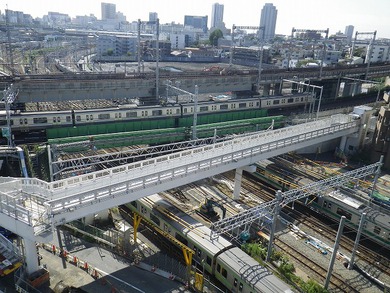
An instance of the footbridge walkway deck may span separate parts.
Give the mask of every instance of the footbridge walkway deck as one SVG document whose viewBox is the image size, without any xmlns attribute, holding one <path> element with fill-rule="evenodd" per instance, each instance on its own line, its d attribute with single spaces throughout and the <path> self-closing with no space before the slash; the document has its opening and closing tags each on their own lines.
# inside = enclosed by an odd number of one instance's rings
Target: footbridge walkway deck
<svg viewBox="0 0 390 293">
<path fill-rule="evenodd" d="M 0 221 L 5 228 L 18 234 L 25 239 L 26 257 L 28 272 L 34 272 L 39 268 L 36 258 L 35 241 L 45 241 L 50 238 L 54 227 L 99 211 L 130 202 L 139 198 L 176 187 L 234 169 L 243 167 L 264 159 L 344 136 L 359 132 L 360 121 L 351 119 L 349 115 L 336 115 L 325 119 L 271 131 L 261 132 L 237 137 L 230 140 L 186 150 L 108 169 L 53 182 L 47 182 L 34 178 L 10 178 L 0 177 Z"/>
</svg>

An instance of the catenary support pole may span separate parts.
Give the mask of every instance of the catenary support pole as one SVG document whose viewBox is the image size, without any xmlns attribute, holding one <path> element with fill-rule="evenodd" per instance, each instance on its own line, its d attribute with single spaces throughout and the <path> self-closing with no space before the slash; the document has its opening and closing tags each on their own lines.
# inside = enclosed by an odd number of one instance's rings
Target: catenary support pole
<svg viewBox="0 0 390 293">
<path fill-rule="evenodd" d="M 280 204 L 282 200 L 282 191 L 280 190 L 278 190 L 276 194 L 277 203 L 275 205 L 274 213 L 270 231 L 270 235 L 266 260 L 268 262 L 270 261 L 272 252 L 274 236 L 276 228 L 277 219 L 279 215 L 280 209 Z"/>
<path fill-rule="evenodd" d="M 339 246 L 340 239 L 342 235 L 344 225 L 346 217 L 344 216 L 342 216 L 340 220 L 339 228 L 337 233 L 335 242 L 334 246 L 333 251 L 329 265 L 327 274 L 324 286 L 325 289 L 328 289 L 329 284 L 332 273 L 335 260 L 337 255 L 337 251 Z"/>
<path fill-rule="evenodd" d="M 353 268 L 355 255 L 357 250 L 360 239 L 361 234 L 363 227 L 366 215 L 366 213 L 362 213 L 358 229 L 354 245 L 352 252 L 351 258 L 349 263 L 348 268 L 350 270 Z"/>
</svg>

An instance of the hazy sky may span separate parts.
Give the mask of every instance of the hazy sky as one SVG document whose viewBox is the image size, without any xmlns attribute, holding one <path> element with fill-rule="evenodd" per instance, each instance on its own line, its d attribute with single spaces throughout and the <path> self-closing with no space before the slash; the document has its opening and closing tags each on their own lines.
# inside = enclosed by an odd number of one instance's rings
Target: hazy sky
<svg viewBox="0 0 390 293">
<path fill-rule="evenodd" d="M 290 34 L 293 27 L 300 29 L 313 29 L 324 30 L 329 28 L 331 34 L 339 31 L 344 32 L 346 25 L 353 25 L 358 32 L 372 32 L 377 31 L 377 38 L 390 38 L 390 0 L 325 0 L 276 0 L 270 1 L 248 0 L 223 0 L 219 1 L 211 0 L 113 0 L 102 1 L 95 0 L 0 0 L 0 10 L 4 11 L 7 6 L 11 10 L 22 11 L 35 17 L 41 17 L 49 11 L 65 13 L 72 17 L 79 15 L 85 15 L 94 14 L 99 20 L 101 16 L 101 2 L 116 3 L 116 9 L 124 14 L 129 22 L 137 19 L 148 20 L 149 12 L 157 12 L 161 23 L 167 23 L 173 21 L 177 23 L 184 23 L 184 15 L 209 16 L 209 24 L 210 26 L 212 4 L 217 2 L 224 5 L 224 21 L 228 29 L 234 24 L 240 26 L 259 26 L 261 9 L 265 3 L 273 3 L 278 11 L 276 30 L 276 34 Z"/>
</svg>

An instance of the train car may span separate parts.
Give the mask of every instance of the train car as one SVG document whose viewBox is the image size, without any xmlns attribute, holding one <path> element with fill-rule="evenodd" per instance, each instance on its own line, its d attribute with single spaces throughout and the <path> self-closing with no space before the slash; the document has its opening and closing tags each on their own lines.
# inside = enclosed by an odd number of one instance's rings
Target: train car
<svg viewBox="0 0 390 293">
<path fill-rule="evenodd" d="M 366 200 L 353 197 L 336 190 L 329 193 L 322 197 L 316 197 L 311 204 L 311 207 L 318 212 L 325 215 L 334 220 L 339 221 L 342 215 L 346 217 L 346 226 L 355 230 L 357 230 L 361 217 L 362 213 L 366 213 L 366 218 L 363 227 L 362 233 L 371 240 L 389 249 L 390 249 L 390 214 L 384 209 L 378 209 L 367 206 Z"/>
<path fill-rule="evenodd" d="M 161 105 L 136 107 L 136 105 L 128 106 L 121 106 L 113 108 L 55 111 L 24 112 L 19 110 L 11 110 L 11 124 L 12 130 L 24 131 L 28 131 L 36 129 L 44 129 L 67 126 L 76 127 L 80 125 L 94 125 L 98 123 L 107 123 L 133 121 L 149 119 L 174 118 L 180 118 L 192 116 L 194 113 L 194 103 L 187 103 L 162 106 Z M 267 109 L 300 106 L 304 105 L 309 102 L 307 94 L 301 94 L 297 95 L 268 97 L 255 97 L 244 99 L 234 99 L 221 102 L 215 102 L 211 101 L 198 103 L 197 108 L 198 115 L 230 112 L 260 109 Z M 6 123 L 5 112 L 0 117 L 0 124 Z"/>
<path fill-rule="evenodd" d="M 292 292 L 289 286 L 283 282 L 243 251 L 221 236 L 217 238 L 211 238 L 212 231 L 207 227 L 200 223 L 159 196 L 155 194 L 130 203 L 126 205 L 129 209 L 139 214 L 150 223 L 158 227 L 171 235 L 194 251 L 193 264 L 203 265 L 205 271 L 213 275 L 228 289 L 232 292 L 254 293 L 261 292 L 265 293 L 278 292 Z"/>
</svg>

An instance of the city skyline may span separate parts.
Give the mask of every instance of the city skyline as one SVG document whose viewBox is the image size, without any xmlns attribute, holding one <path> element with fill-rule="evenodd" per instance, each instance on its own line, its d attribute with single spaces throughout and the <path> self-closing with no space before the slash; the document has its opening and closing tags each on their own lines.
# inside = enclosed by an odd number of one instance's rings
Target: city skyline
<svg viewBox="0 0 390 293">
<path fill-rule="evenodd" d="M 0 9 L 3 13 L 6 8 L 16 11 L 21 11 L 34 17 L 41 17 L 49 12 L 58 12 L 66 14 L 73 18 L 77 15 L 85 15 L 94 14 L 99 20 L 101 16 L 101 2 L 116 4 L 116 11 L 122 12 L 130 22 L 138 19 L 147 20 L 150 12 L 157 12 L 161 23 L 167 23 L 174 22 L 184 24 L 184 15 L 209 16 L 209 26 L 212 12 L 212 4 L 217 3 L 224 5 L 224 21 L 228 29 L 235 25 L 259 26 L 261 10 L 265 3 L 272 3 L 278 11 L 278 15 L 275 33 L 279 34 L 290 35 L 292 28 L 305 29 L 318 29 L 323 30 L 329 28 L 331 35 L 339 31 L 344 32 L 346 26 L 353 25 L 358 32 L 370 32 L 377 31 L 377 38 L 390 38 L 390 27 L 385 12 L 389 6 L 388 0 L 376 0 L 374 5 L 368 5 L 361 0 L 348 0 L 344 1 L 328 0 L 326 6 L 320 7 L 309 0 L 297 0 L 292 3 L 281 0 L 268 1 L 246 0 L 244 5 L 236 1 L 226 1 L 207 0 L 184 3 L 178 0 L 167 0 L 162 2 L 153 0 L 145 0 L 139 3 L 133 3 L 123 0 L 102 1 L 92 0 L 79 1 L 71 0 L 64 2 L 58 2 L 46 0 L 15 0 L 9 3 L 2 1 Z"/>
</svg>

